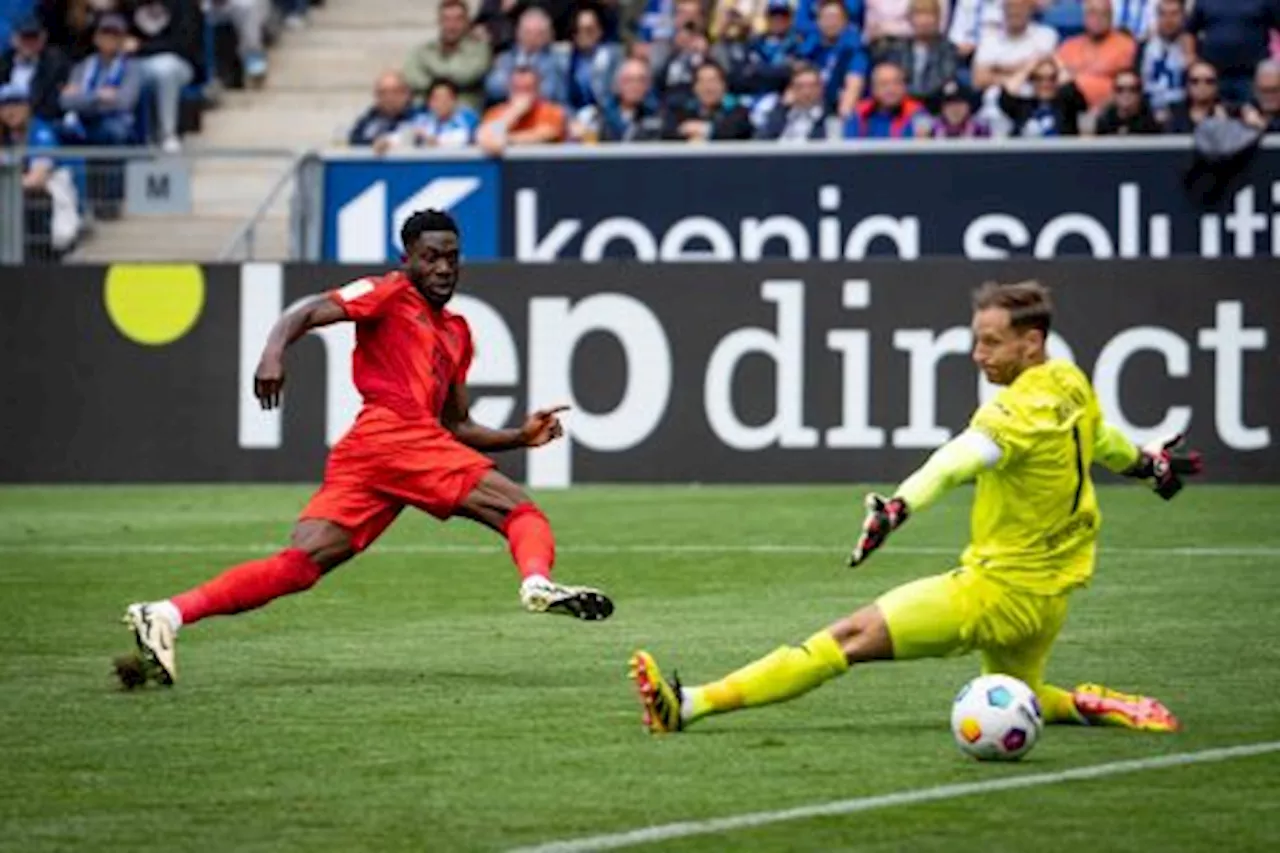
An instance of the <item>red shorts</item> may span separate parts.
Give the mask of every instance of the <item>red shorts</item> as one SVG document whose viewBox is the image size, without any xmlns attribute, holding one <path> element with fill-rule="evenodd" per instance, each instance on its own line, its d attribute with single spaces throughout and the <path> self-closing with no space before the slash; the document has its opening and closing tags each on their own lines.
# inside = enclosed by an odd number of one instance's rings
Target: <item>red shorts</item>
<svg viewBox="0 0 1280 853">
<path fill-rule="evenodd" d="M 433 423 L 407 422 L 388 412 L 363 411 L 354 426 L 333 448 L 327 462 L 323 483 L 301 514 L 300 519 L 324 519 L 347 529 L 357 552 L 365 549 L 391 524 L 405 506 L 412 506 L 441 519 L 448 519 L 494 465 L 491 459 L 464 445 L 442 426 Z"/>
</svg>

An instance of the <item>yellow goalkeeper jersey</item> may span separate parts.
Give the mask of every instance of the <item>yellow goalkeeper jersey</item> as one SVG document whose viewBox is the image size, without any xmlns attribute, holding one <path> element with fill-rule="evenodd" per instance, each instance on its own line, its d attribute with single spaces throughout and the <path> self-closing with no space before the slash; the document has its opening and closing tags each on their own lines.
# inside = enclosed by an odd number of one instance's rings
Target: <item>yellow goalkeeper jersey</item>
<svg viewBox="0 0 1280 853">
<path fill-rule="evenodd" d="M 1053 360 L 1024 371 L 1017 379 L 976 411 L 969 426 L 992 439 L 1003 451 L 999 464 L 978 474 L 971 520 L 971 543 L 962 556 L 962 563 L 1018 589 L 1051 596 L 1088 583 L 1094 569 L 1095 543 L 1101 521 L 1090 470 L 1103 423 L 1095 393 L 1086 375 L 1070 361 Z"/>
</svg>

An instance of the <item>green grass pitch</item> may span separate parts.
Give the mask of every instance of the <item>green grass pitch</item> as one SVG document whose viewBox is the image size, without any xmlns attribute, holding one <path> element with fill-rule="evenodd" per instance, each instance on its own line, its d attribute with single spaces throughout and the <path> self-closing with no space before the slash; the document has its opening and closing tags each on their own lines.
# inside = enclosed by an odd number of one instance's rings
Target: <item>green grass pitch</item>
<svg viewBox="0 0 1280 853">
<path fill-rule="evenodd" d="M 395 851 L 491 850 L 644 827 L 1239 744 L 1280 741 L 1280 488 L 1193 487 L 1168 505 L 1136 486 L 1105 487 L 1103 549 L 1094 586 L 1078 594 L 1049 672 L 1060 683 L 1095 680 L 1160 696 L 1181 716 L 1186 730 L 1175 737 L 1053 727 L 1020 765 L 981 765 L 964 759 L 952 745 L 947 720 L 952 694 L 977 669 L 974 658 L 862 668 L 795 703 L 710 721 L 681 737 L 645 736 L 625 672 L 628 653 L 642 644 L 690 681 L 707 679 L 809 633 L 900 581 L 949 568 L 965 539 L 968 492 L 918 516 L 860 571 L 843 568 L 863 488 L 582 488 L 539 496 L 559 534 L 561 579 L 601 584 L 619 603 L 614 619 L 598 625 L 527 615 L 518 607 L 516 578 L 498 539 L 461 521 L 443 525 L 407 512 L 378 546 L 307 593 L 239 618 L 212 620 L 182 634 L 178 687 L 124 693 L 111 682 L 110 661 L 130 644 L 118 618 L 129 601 L 174 593 L 284 540 L 307 487 L 0 488 L 0 850 Z M 1219 763 L 1059 784 L 691 838 L 638 848 L 674 851 L 775 850 L 967 851 L 1090 850 L 1280 851 L 1280 753 Z"/>
</svg>

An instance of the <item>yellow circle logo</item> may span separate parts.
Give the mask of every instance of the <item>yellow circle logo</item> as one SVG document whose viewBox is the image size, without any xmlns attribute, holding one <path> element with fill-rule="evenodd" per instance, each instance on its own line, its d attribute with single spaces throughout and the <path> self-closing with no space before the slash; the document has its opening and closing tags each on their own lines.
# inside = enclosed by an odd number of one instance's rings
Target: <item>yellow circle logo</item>
<svg viewBox="0 0 1280 853">
<path fill-rule="evenodd" d="M 121 334 L 139 344 L 157 346 L 169 344 L 188 333 L 200 316 L 205 301 L 205 283 L 202 269 L 196 265 L 136 265 L 120 264 L 111 266 L 106 277 L 104 297 L 108 315 Z"/>
</svg>

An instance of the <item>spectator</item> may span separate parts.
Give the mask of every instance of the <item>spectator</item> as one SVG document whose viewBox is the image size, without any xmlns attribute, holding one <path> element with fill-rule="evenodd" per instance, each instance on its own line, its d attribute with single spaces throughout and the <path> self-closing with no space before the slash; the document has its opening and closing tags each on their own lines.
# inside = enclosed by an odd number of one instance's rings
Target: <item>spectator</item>
<svg viewBox="0 0 1280 853">
<path fill-rule="evenodd" d="M 535 69 L 541 86 L 540 95 L 542 100 L 564 103 L 567 96 L 567 71 L 562 56 L 553 51 L 551 18 L 540 7 L 529 7 L 520 16 L 516 31 L 515 45 L 498 56 L 485 81 L 485 93 L 490 104 L 507 100 L 510 94 L 510 79 L 516 67 L 531 67 Z"/>
<path fill-rule="evenodd" d="M 21 87 L 10 84 L 0 87 L 0 150 L 7 151 L 22 149 L 24 154 L 22 180 L 27 256 L 34 261 L 54 259 L 71 247 L 79 233 L 80 224 L 75 187 L 66 169 L 59 169 L 50 152 L 58 147 L 57 135 L 49 125 L 34 115 L 26 93 Z"/>
<path fill-rule="evenodd" d="M 1269 56 L 1269 38 L 1271 30 L 1280 29 L 1280 0 L 1196 0 L 1188 20 L 1189 46 L 1196 58 L 1206 60 L 1218 70 L 1220 95 L 1229 102 L 1244 103 L 1249 100 L 1252 81 L 1256 66 Z"/>
<path fill-rule="evenodd" d="M 623 62 L 614 81 L 614 96 L 604 106 L 589 117 L 590 127 L 580 137 L 597 139 L 603 142 L 639 142 L 660 139 L 663 131 L 662 118 L 655 99 L 651 94 L 652 76 L 645 60 L 629 59 Z"/>
<path fill-rule="evenodd" d="M 941 22 L 941 5 L 939 0 L 910 0 L 909 9 L 912 35 L 908 38 L 891 40 L 878 58 L 880 62 L 888 61 L 903 68 L 907 79 L 908 93 L 917 99 L 925 100 L 936 95 L 946 82 L 955 78 L 959 69 L 959 56 L 955 46 L 942 35 Z"/>
<path fill-rule="evenodd" d="M 69 59 L 72 64 L 90 54 L 95 7 L 114 0 L 35 0 L 32 11 L 47 35 L 48 43 L 59 48 Z M 108 11 L 117 11 L 113 7 Z"/>
<path fill-rule="evenodd" d="M 49 43 L 62 49 L 69 59 L 72 66 L 95 52 L 94 41 L 97 21 L 105 14 L 121 14 L 128 18 L 122 10 L 123 0 L 37 0 L 35 9 L 48 34 Z"/>
<path fill-rule="evenodd" d="M 1069 74 L 1053 58 L 1040 60 L 1032 66 L 1008 79 L 999 98 L 1000 109 L 1013 123 L 1015 136 L 1030 137 L 1079 136 L 1079 115 L 1089 109 L 1082 93 L 1070 78 Z M 1029 80 L 1032 94 L 1028 98 L 1020 95 Z"/>
<path fill-rule="evenodd" d="M 922 104 L 907 95 L 905 75 L 901 68 L 890 63 L 880 63 L 872 73 L 871 96 L 860 103 L 854 113 L 845 122 L 843 134 L 845 139 L 893 139 L 910 138 L 916 135 L 915 122 L 925 114 Z"/>
<path fill-rule="evenodd" d="M 868 44 L 872 46 L 873 53 L 877 52 L 876 44 L 881 42 L 908 41 L 919 34 L 919 30 L 914 20 L 914 9 L 917 4 L 912 0 L 865 0 L 865 10 L 863 31 Z M 940 34 L 945 31 L 950 4 L 933 3 L 933 9 L 936 19 L 933 23 L 933 30 Z"/>
<path fill-rule="evenodd" d="M 461 104 L 473 110 L 479 110 L 483 102 L 485 76 L 490 67 L 491 53 L 488 44 L 469 32 L 469 12 L 465 0 L 442 0 L 438 12 L 438 38 L 433 42 L 428 42 L 413 50 L 406 59 L 403 73 L 414 93 L 425 97 L 437 79 L 446 78 L 458 87 Z"/>
<path fill-rule="evenodd" d="M 1029 68 L 1047 57 L 1051 57 L 1058 45 L 1058 34 L 1051 28 L 1032 22 L 1033 0 L 1004 0 L 1003 24 L 997 31 L 984 34 L 973 57 L 973 83 L 976 88 L 984 90 L 990 87 L 1002 87 L 1010 78 L 1026 72 Z"/>
<path fill-rule="evenodd" d="M 518 17 L 528 7 L 517 0 L 483 0 L 472 29 L 472 34 L 480 40 L 488 44 L 491 51 L 496 55 L 513 48 Z"/>
<path fill-rule="evenodd" d="M 246 82 L 252 87 L 262 87 L 269 69 L 263 42 L 269 10 L 268 0 L 204 0 L 203 8 L 206 22 L 213 25 L 229 23 L 236 32 L 238 51 Z"/>
<path fill-rule="evenodd" d="M 608 100 L 614 78 L 621 62 L 621 51 L 618 45 L 602 43 L 603 31 L 601 18 L 594 8 L 586 7 L 578 12 L 575 25 L 572 51 L 568 59 L 568 105 L 575 111 L 591 106 L 600 107 Z"/>
<path fill-rule="evenodd" d="M 769 0 L 711 0 L 711 22 L 709 28 L 709 34 L 714 41 L 722 41 L 727 30 L 734 26 L 745 26 L 748 36 L 763 31 L 765 27 L 765 13 Z"/>
<path fill-rule="evenodd" d="M 636 0 L 580 0 L 578 8 L 591 8 L 595 10 L 600 21 L 603 32 L 603 40 L 607 43 L 617 45 L 622 52 L 621 37 L 621 23 L 624 12 L 623 7 Z"/>
<path fill-rule="evenodd" d="M 19 21 L 11 37 L 11 48 L 0 54 L 0 86 L 12 86 L 24 94 L 35 116 L 45 122 L 57 122 L 61 116 L 59 101 L 61 89 L 66 83 L 71 66 L 60 49 L 49 44 L 45 28 L 38 18 L 32 16 Z"/>
<path fill-rule="evenodd" d="M 1211 64 L 1198 60 L 1192 62 L 1187 71 L 1187 99 L 1171 105 L 1164 129 L 1169 133 L 1184 134 L 1193 133 L 1196 127 L 1206 118 L 1228 118 L 1228 113 L 1220 98 L 1218 74 Z"/>
<path fill-rule="evenodd" d="M 1129 33 L 1136 41 L 1141 42 L 1148 38 L 1154 30 L 1158 14 L 1157 8 L 1162 0 L 1113 0 L 1114 13 L 1113 20 L 1113 29 Z"/>
<path fill-rule="evenodd" d="M 729 92 L 738 95 L 753 95 L 751 87 L 754 82 L 752 78 L 751 33 L 749 22 L 735 9 L 731 9 L 726 13 L 723 31 L 719 38 L 710 50 L 710 57 L 725 70 Z"/>
<path fill-rule="evenodd" d="M 96 53 L 77 65 L 61 95 L 60 106 L 66 113 L 63 123 L 63 134 L 68 140 L 87 145 L 127 145 L 136 141 L 135 117 L 142 90 L 142 73 L 137 60 L 123 52 L 129 27 L 123 17 L 109 13 L 97 22 L 95 37 Z"/>
<path fill-rule="evenodd" d="M 817 31 L 808 35 L 799 55 L 819 70 L 824 84 L 824 103 L 829 111 L 838 111 L 842 118 L 851 115 L 862 94 L 868 63 L 868 57 L 862 46 L 861 33 L 850 21 L 847 9 L 843 0 L 823 0 L 818 12 Z"/>
<path fill-rule="evenodd" d="M 1245 123 L 1268 133 L 1280 132 L 1280 64 L 1275 60 L 1268 59 L 1259 64 L 1254 79 L 1254 100 L 1242 109 L 1241 116 Z"/>
<path fill-rule="evenodd" d="M 391 70 L 380 75 L 375 82 L 374 103 L 354 124 L 348 136 L 348 143 L 352 146 L 371 146 L 376 154 L 380 154 L 405 143 L 405 137 L 410 134 L 418 116 L 418 112 L 414 109 L 412 92 L 402 72 Z"/>
<path fill-rule="evenodd" d="M 713 61 L 709 60 L 699 65 L 695 72 L 693 100 L 683 107 L 678 106 L 668 111 L 664 135 L 667 139 L 700 142 L 751 139 L 752 129 L 748 112 L 728 95 L 725 71 Z"/>
<path fill-rule="evenodd" d="M 672 51 L 668 52 L 666 62 L 659 66 L 655 81 L 655 90 L 665 108 L 684 105 L 691 97 L 697 68 L 710 59 L 709 41 L 701 25 L 693 22 L 688 22 L 677 32 L 672 41 Z"/>
<path fill-rule="evenodd" d="M 1111 0 L 1084 0 L 1085 33 L 1067 40 L 1058 50 L 1057 57 L 1068 72 L 1083 95 L 1091 110 L 1097 110 L 1111 99 L 1114 79 L 1120 71 L 1135 66 L 1136 44 L 1130 35 L 1112 29 L 1113 14 Z"/>
<path fill-rule="evenodd" d="M 1171 106 L 1186 99 L 1186 72 L 1191 59 L 1187 52 L 1183 38 L 1185 19 L 1182 0 L 1159 0 L 1153 32 L 1141 48 L 1138 65 L 1145 90 L 1154 114 L 1159 121 L 1166 122 Z"/>
<path fill-rule="evenodd" d="M 799 142 L 822 140 L 828 139 L 827 119 L 828 113 L 824 104 L 821 76 L 815 68 L 807 64 L 797 64 L 789 85 L 780 103 L 771 111 L 756 135 L 757 139 Z"/>
<path fill-rule="evenodd" d="M 1098 119 L 1095 131 L 1099 136 L 1120 135 L 1152 135 L 1162 133 L 1162 128 L 1149 107 L 1144 96 L 1141 77 L 1133 70 L 1125 70 L 1116 76 L 1114 88 L 1114 100 L 1102 113 Z"/>
<path fill-rule="evenodd" d="M 828 0 L 795 0 L 795 24 L 797 32 L 806 37 L 816 34 L 821 28 L 820 24 L 821 10 Z M 850 22 L 861 32 L 865 14 L 865 0 L 840 0 L 841 4 L 845 11 L 845 18 Z"/>
<path fill-rule="evenodd" d="M 568 129 L 566 115 L 562 107 L 544 98 L 542 93 L 545 89 L 535 66 L 517 66 L 510 75 L 510 98 L 506 102 L 493 106 L 486 112 L 477 135 L 477 141 L 486 152 L 496 155 L 509 146 L 556 143 L 565 140 Z"/>
<path fill-rule="evenodd" d="M 421 147 L 455 148 L 469 146 L 474 142 L 479 119 L 476 113 L 466 105 L 461 104 L 459 89 L 451 80 L 441 77 L 434 80 L 427 94 L 427 108 L 415 118 L 413 123 L 415 144 Z"/>
<path fill-rule="evenodd" d="M 654 28 L 652 38 L 633 46 L 633 55 L 648 59 L 653 69 L 661 69 L 669 64 L 671 57 L 679 49 L 676 42 L 682 32 L 696 31 L 706 35 L 707 25 L 701 0 L 674 0 L 674 5 L 668 23 L 662 23 Z M 655 2 L 666 2 L 666 0 L 655 0 Z"/>
<path fill-rule="evenodd" d="M 764 33 L 751 41 L 749 48 L 749 68 L 746 89 L 754 94 L 761 94 L 781 92 L 789 83 L 795 58 L 799 55 L 803 43 L 792 27 L 793 17 L 790 0 L 768 0 L 765 16 Z"/>
<path fill-rule="evenodd" d="M 955 139 L 986 138 L 991 136 L 991 129 L 989 125 L 974 115 L 977 99 L 973 92 L 956 81 L 948 81 L 941 89 L 937 96 L 938 105 L 936 109 L 937 117 L 932 121 L 929 131 L 929 136 L 934 139 Z"/>
<path fill-rule="evenodd" d="M 140 62 L 144 83 L 154 94 L 162 149 L 171 153 L 179 151 L 181 147 L 178 134 L 179 103 L 183 88 L 194 80 L 196 66 L 203 55 L 203 31 L 198 8 L 188 0 L 144 0 L 135 7 L 132 16 L 134 54 Z"/>
<path fill-rule="evenodd" d="M 965 61 L 973 57 L 979 44 L 987 37 L 997 34 L 1004 24 L 1004 4 L 999 0 L 955 0 L 948 35 L 949 40 L 955 45 L 960 56 Z"/>
</svg>

